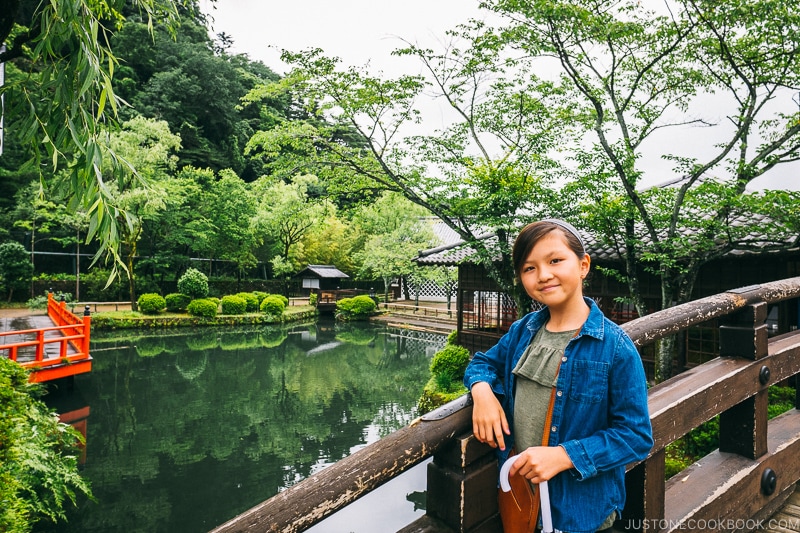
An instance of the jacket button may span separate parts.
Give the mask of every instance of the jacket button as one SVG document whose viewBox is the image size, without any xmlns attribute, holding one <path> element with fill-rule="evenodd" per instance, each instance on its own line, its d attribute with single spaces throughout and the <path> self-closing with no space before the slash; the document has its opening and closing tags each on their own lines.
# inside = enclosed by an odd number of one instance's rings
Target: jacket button
<svg viewBox="0 0 800 533">
<path fill-rule="evenodd" d="M 556 432 L 557 430 L 557 426 L 553 425 L 551 428 L 551 432 Z"/>
<path fill-rule="evenodd" d="M 562 391 L 558 390 L 560 391 L 557 391 L 557 396 L 561 397 L 562 395 Z"/>
<path fill-rule="evenodd" d="M 565 356 L 563 357 L 562 358 L 562 362 L 566 362 L 567 361 L 567 357 Z"/>
</svg>

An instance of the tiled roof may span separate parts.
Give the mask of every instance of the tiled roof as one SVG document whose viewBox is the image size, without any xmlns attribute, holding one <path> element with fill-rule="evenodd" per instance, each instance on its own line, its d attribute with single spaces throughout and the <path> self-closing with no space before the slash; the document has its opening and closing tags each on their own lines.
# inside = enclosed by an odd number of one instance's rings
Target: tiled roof
<svg viewBox="0 0 800 533">
<path fill-rule="evenodd" d="M 330 265 L 308 265 L 306 268 L 297 273 L 294 277 L 303 277 L 307 274 L 310 273 L 320 278 L 337 279 L 349 278 L 349 276 L 338 269 L 334 266 Z"/>
<path fill-rule="evenodd" d="M 450 235 L 437 247 L 422 251 L 416 259 L 417 263 L 423 265 L 455 265 L 472 259 L 476 252 L 451 229 L 449 234 L 443 229 L 435 229 L 437 235 Z M 751 244 L 750 249 L 732 250 L 726 255 L 735 256 L 753 255 L 766 253 L 757 247 L 776 243 L 758 230 L 766 220 L 762 215 L 754 215 L 746 218 L 741 216 L 730 223 L 734 225 L 750 224 L 756 229 L 747 237 Z M 614 262 L 622 260 L 614 247 L 601 242 L 593 235 L 582 231 L 587 252 L 595 260 Z M 785 244 L 789 246 L 788 251 L 797 251 L 800 243 L 800 235 L 786 240 Z M 479 239 L 496 239 L 494 233 L 490 232 L 478 236 Z M 443 221 L 434 223 L 434 229 L 439 225 L 447 227 Z"/>
</svg>

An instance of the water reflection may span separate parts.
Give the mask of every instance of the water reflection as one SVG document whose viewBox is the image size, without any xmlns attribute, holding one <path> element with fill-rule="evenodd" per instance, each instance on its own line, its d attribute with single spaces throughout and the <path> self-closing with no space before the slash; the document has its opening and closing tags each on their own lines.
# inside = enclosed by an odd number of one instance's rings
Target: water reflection
<svg viewBox="0 0 800 533">
<path fill-rule="evenodd" d="M 376 325 L 323 322 L 284 327 L 172 330 L 134 333 L 95 332 L 92 343 L 93 371 L 76 378 L 73 392 L 51 394 L 48 401 L 61 412 L 60 404 L 82 398 L 92 411 L 87 424 L 86 460 L 83 473 L 91 481 L 97 502 L 82 501 L 78 509 L 69 513 L 69 523 L 36 531 L 127 532 L 204 532 L 369 443 L 405 425 L 415 417 L 415 404 L 428 377 L 429 357 L 444 345 L 444 335 L 394 329 Z"/>
</svg>

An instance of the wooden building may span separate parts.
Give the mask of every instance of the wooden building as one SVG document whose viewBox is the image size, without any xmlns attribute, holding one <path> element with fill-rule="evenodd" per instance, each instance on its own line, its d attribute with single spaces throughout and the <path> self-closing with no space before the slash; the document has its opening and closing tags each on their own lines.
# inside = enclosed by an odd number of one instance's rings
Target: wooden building
<svg viewBox="0 0 800 533">
<path fill-rule="evenodd" d="M 483 267 L 470 259 L 475 254 L 461 239 L 454 239 L 435 248 L 421 252 L 415 260 L 421 265 L 458 265 L 457 311 L 458 315 L 458 343 L 473 353 L 491 348 L 517 318 L 517 306 L 512 296 L 504 293 L 488 275 Z M 736 251 L 703 266 L 694 285 L 692 300 L 739 288 L 800 275 L 800 248 L 795 247 L 787 251 L 763 253 Z M 629 297 L 628 286 L 612 277 L 604 275 L 598 267 L 623 270 L 622 260 L 611 248 L 598 245 L 590 235 L 584 241 L 592 261 L 592 268 L 583 294 L 593 299 L 610 319 L 620 324 L 639 317 L 632 305 L 621 303 L 620 299 Z M 688 329 L 679 340 L 678 373 L 717 356 L 719 344 L 717 321 Z M 799 328 L 800 302 L 795 300 L 774 305 L 769 310 L 768 324 L 771 336 Z M 661 301 L 661 288 L 659 279 L 654 275 L 642 272 L 640 276 L 641 288 L 650 313 L 659 310 Z M 650 345 L 643 350 L 642 356 L 648 375 L 653 376 L 654 346 Z M 482 238 L 493 239 L 493 234 Z"/>
<path fill-rule="evenodd" d="M 309 265 L 293 276 L 296 279 L 300 279 L 302 290 L 305 296 L 314 293 L 319 294 L 320 291 L 339 290 L 341 281 L 350 277 L 332 265 Z"/>
</svg>

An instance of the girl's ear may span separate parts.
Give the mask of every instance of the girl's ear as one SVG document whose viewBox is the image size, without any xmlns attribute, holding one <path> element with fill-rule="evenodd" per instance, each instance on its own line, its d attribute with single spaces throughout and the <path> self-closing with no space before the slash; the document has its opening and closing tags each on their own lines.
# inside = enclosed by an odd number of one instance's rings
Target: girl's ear
<svg viewBox="0 0 800 533">
<path fill-rule="evenodd" d="M 584 254 L 583 258 L 581 258 L 580 263 L 581 279 L 583 279 L 587 276 L 590 269 L 591 262 L 591 258 L 588 254 Z"/>
</svg>

